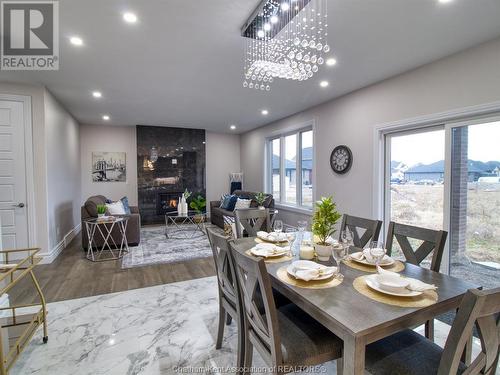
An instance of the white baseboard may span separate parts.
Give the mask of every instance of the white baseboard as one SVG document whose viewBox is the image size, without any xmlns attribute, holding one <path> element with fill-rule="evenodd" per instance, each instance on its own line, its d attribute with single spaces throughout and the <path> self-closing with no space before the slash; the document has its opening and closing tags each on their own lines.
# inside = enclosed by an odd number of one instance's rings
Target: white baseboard
<svg viewBox="0 0 500 375">
<path fill-rule="evenodd" d="M 47 253 L 40 254 L 43 258 L 40 264 L 48 264 L 53 262 L 57 257 L 69 244 L 79 233 L 81 230 L 81 222 L 68 232 L 58 244 Z"/>
</svg>

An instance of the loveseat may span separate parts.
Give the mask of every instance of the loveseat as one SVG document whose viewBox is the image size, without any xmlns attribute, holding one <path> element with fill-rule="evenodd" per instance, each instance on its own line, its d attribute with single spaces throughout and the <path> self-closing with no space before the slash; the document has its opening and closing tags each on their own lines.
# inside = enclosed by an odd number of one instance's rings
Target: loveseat
<svg viewBox="0 0 500 375">
<path fill-rule="evenodd" d="M 97 205 L 104 205 L 107 201 L 106 197 L 99 195 L 89 197 L 81 209 L 82 243 L 83 250 L 88 249 L 89 241 L 84 221 L 93 218 L 97 218 Z M 137 246 L 140 242 L 140 233 L 141 221 L 138 207 L 130 206 L 131 214 L 125 216 L 129 217 L 126 230 L 127 241 L 129 246 Z M 118 226 L 114 227 L 112 232 L 112 236 L 118 247 L 121 242 L 121 235 Z M 104 242 L 103 236 L 96 232 L 94 238 L 94 245 L 98 246 L 102 246 Z"/>
<path fill-rule="evenodd" d="M 211 223 L 223 229 L 224 227 L 224 216 L 232 217 L 236 216 L 235 215 L 234 211 L 230 211 L 220 208 L 221 201 L 210 201 L 210 215 Z M 252 201 L 250 207 L 253 208 L 257 208 L 258 205 L 254 198 L 257 193 L 239 190 L 235 190 L 233 194 L 242 199 L 251 199 Z M 263 206 L 270 209 L 274 208 L 274 200 L 272 195 L 268 194 L 264 203 Z"/>
</svg>

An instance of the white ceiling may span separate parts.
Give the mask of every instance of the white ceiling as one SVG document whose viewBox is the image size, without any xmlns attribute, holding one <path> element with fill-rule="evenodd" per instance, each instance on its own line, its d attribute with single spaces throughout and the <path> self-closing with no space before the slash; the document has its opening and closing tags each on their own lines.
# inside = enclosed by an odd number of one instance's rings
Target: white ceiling
<svg viewBox="0 0 500 375">
<path fill-rule="evenodd" d="M 0 72 L 0 81 L 20 81 L 44 84 L 81 123 L 102 124 L 102 114 L 111 114 L 111 125 L 134 125 L 138 124 L 195 127 L 227 132 L 230 124 L 236 124 L 239 133 L 297 112 L 360 88 L 500 36 L 500 0 L 456 0 L 444 5 L 435 0 L 329 0 L 329 43 L 338 62 L 336 67 L 322 66 L 318 75 L 306 82 L 276 81 L 270 92 L 256 92 L 242 87 L 243 39 L 240 35 L 240 27 L 260 1 L 248 0 L 61 0 L 60 5 L 61 58 L 59 71 L 45 72 Z M 138 14 L 139 22 L 134 25 L 124 24 L 121 15 L 126 9 Z M 78 48 L 67 42 L 71 35 L 82 36 L 85 45 Z M 102 90 L 103 98 L 99 100 L 92 98 L 91 91 Z M 317 85 L 323 79 L 330 80 L 330 86 L 324 90 Z M 264 107 L 270 111 L 267 117 L 259 113 Z"/>
</svg>

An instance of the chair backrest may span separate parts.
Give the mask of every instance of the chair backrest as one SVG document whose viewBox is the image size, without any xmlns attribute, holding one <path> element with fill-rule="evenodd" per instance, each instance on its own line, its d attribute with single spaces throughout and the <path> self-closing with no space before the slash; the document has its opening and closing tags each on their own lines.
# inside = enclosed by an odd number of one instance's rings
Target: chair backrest
<svg viewBox="0 0 500 375">
<path fill-rule="evenodd" d="M 221 298 L 225 298 L 227 300 L 236 308 L 238 305 L 238 291 L 234 267 L 230 253 L 229 243 L 227 238 L 216 233 L 211 228 L 206 228 L 213 255 L 218 281 L 219 289 L 221 293 Z"/>
<path fill-rule="evenodd" d="M 448 336 L 441 359 L 439 368 L 438 375 L 452 374 L 456 374 L 466 344 L 473 331 L 474 325 L 476 326 L 480 337 L 482 351 L 467 368 L 466 374 L 476 374 L 495 375 L 498 363 L 500 336 L 499 314 L 500 312 L 500 288 L 484 291 L 473 289 L 469 290 L 465 295 L 462 301 Z"/>
<path fill-rule="evenodd" d="M 347 227 L 352 233 L 354 246 L 360 248 L 364 248 L 370 241 L 374 241 L 378 240 L 378 239 L 382 224 L 382 221 L 378 220 L 368 219 L 344 214 L 342 219 L 341 230 L 339 236 L 341 236 L 342 231 Z M 365 230 L 361 237 L 358 231 L 358 228 Z"/>
<path fill-rule="evenodd" d="M 252 209 L 239 209 L 235 210 L 235 214 L 236 220 L 235 224 L 236 228 L 236 238 L 242 238 L 243 234 L 242 227 L 250 237 L 255 237 L 258 231 L 262 230 L 262 227 L 265 226 L 265 230 L 269 232 L 270 230 L 270 226 L 269 209 Z"/>
<path fill-rule="evenodd" d="M 230 244 L 231 248 L 231 254 L 234 260 L 237 278 L 241 296 L 245 320 L 246 332 L 254 345 L 263 357 L 275 364 L 281 364 L 282 360 L 281 343 L 276 308 L 273 296 L 271 282 L 263 259 L 259 260 L 240 253 Z"/>
<path fill-rule="evenodd" d="M 430 269 L 436 272 L 439 272 L 447 236 L 448 232 L 440 230 L 435 230 L 391 222 L 389 224 L 386 242 L 386 246 L 389 257 L 392 252 L 393 240 L 395 237 L 399 244 L 407 262 L 418 266 L 432 251 L 433 253 Z M 409 239 L 414 239 L 423 241 L 415 251 L 412 246 Z"/>
</svg>

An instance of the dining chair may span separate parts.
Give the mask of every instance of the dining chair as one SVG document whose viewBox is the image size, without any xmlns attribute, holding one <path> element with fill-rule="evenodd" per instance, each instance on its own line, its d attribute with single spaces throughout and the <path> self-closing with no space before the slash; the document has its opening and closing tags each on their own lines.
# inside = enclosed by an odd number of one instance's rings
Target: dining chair
<svg viewBox="0 0 500 375">
<path fill-rule="evenodd" d="M 429 229 L 420 227 L 397 223 L 390 221 L 386 241 L 387 255 L 391 256 L 395 238 L 401 249 L 405 258 L 406 262 L 419 266 L 426 257 L 433 251 L 430 268 L 432 271 L 439 272 L 447 236 L 447 231 Z M 433 340 L 434 336 L 434 319 L 425 323 L 425 336 L 429 339 Z M 410 241 L 411 239 L 423 241 L 417 249 L 414 249 Z"/>
<path fill-rule="evenodd" d="M 354 246 L 361 249 L 365 247 L 370 241 L 374 241 L 378 240 L 382 224 L 382 221 L 379 220 L 369 219 L 344 214 L 342 219 L 341 228 L 339 236 L 347 227 L 351 232 L 353 236 L 353 240 Z M 361 237 L 359 236 L 358 228 L 365 230 Z M 339 237 L 339 242 L 340 241 L 343 240 Z"/>
<path fill-rule="evenodd" d="M 230 244 L 243 307 L 245 340 L 244 347 L 244 374 L 248 374 L 252 364 L 253 348 L 257 350 L 268 366 L 274 370 L 273 374 L 282 374 L 293 371 L 293 367 L 312 366 L 337 359 L 337 368 L 342 372 L 342 355 L 343 343 L 340 339 L 294 304 L 289 304 L 277 309 L 274 301 L 271 282 L 263 259 L 255 259 L 240 253 Z M 263 305 L 263 309 L 258 308 Z"/>
<path fill-rule="evenodd" d="M 498 315 L 500 311 L 500 288 L 487 291 L 473 289 L 469 290 L 463 298 L 443 349 L 434 343 L 415 332 L 411 330 L 406 330 L 368 345 L 366 349 L 366 368 L 372 375 L 383 374 L 422 375 L 446 375 L 459 373 L 495 375 L 498 364 L 500 337 L 500 327 Z M 461 361 L 461 356 L 475 325 L 478 329 L 481 345 L 481 353 L 468 365 Z"/>
<path fill-rule="evenodd" d="M 257 235 L 257 231 L 261 231 L 264 226 L 267 232 L 271 231 L 270 230 L 270 222 L 269 209 L 239 209 L 235 210 L 235 214 L 236 238 L 243 238 L 243 230 L 247 233 L 249 237 L 254 237 Z"/>
<path fill-rule="evenodd" d="M 238 296 L 239 290 L 237 286 L 234 265 L 230 253 L 229 243 L 227 238 L 214 232 L 212 228 L 206 228 L 213 255 L 217 275 L 219 296 L 219 311 L 218 330 L 216 344 L 216 349 L 221 349 L 225 324 L 231 324 L 231 317 L 237 324 L 238 333 L 237 362 L 238 368 L 243 365 L 244 342 L 243 333 L 243 315 L 240 300 Z"/>
</svg>

